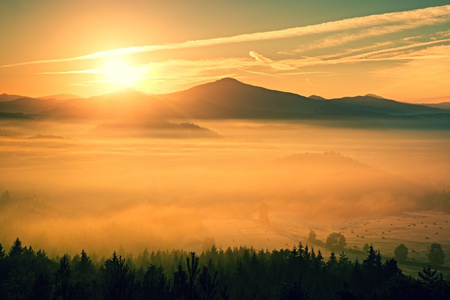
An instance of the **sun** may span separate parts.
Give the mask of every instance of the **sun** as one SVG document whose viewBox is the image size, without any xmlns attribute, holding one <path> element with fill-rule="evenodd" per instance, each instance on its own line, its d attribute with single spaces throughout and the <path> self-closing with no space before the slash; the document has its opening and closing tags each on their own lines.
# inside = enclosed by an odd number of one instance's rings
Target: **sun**
<svg viewBox="0 0 450 300">
<path fill-rule="evenodd" d="M 139 81 L 143 80 L 143 70 L 139 67 L 135 67 L 128 65 L 126 61 L 120 58 L 113 58 L 106 61 L 101 71 L 105 77 L 105 81 L 109 83 L 118 85 L 127 86 L 135 86 Z"/>
</svg>

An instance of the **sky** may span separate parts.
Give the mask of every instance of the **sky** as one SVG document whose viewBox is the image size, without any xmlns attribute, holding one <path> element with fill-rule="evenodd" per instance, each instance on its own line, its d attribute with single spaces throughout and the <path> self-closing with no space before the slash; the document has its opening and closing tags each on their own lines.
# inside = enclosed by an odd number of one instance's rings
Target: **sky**
<svg viewBox="0 0 450 300">
<path fill-rule="evenodd" d="M 249 84 L 305 95 L 319 95 L 326 98 L 372 94 L 410 103 L 450 102 L 450 1 L 414 1 L 410 0 L 386 1 L 369 1 L 329 0 L 317 1 L 291 0 L 271 1 L 265 0 L 229 1 L 173 0 L 157 1 L 145 0 L 0 0 L 0 93 L 39 96 L 58 94 L 74 94 L 85 97 L 113 92 L 130 88 L 153 94 L 169 93 L 226 77 L 232 77 Z"/>
</svg>

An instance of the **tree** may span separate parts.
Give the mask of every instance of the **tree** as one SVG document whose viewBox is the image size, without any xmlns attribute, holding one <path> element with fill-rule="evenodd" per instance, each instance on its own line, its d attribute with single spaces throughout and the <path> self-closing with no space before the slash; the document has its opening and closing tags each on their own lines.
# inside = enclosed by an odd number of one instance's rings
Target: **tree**
<svg viewBox="0 0 450 300">
<path fill-rule="evenodd" d="M 218 286 L 217 277 L 218 273 L 215 271 L 213 276 L 209 275 L 208 268 L 204 266 L 201 273 L 200 272 L 199 280 L 201 291 L 202 299 L 214 299 L 217 291 L 217 284 Z"/>
<path fill-rule="evenodd" d="M 329 259 L 327 263 L 327 266 L 331 269 L 335 268 L 335 267 L 337 264 L 337 259 L 335 253 L 332 251 L 330 255 Z"/>
<path fill-rule="evenodd" d="M 187 265 L 188 271 L 188 280 L 189 278 L 188 285 L 188 298 L 190 299 L 194 299 L 199 298 L 196 296 L 197 292 L 195 287 L 196 279 L 200 271 L 198 267 L 199 258 L 195 256 L 195 252 L 191 252 L 191 258 L 186 258 Z"/>
<path fill-rule="evenodd" d="M 394 251 L 394 258 L 399 262 L 403 262 L 407 260 L 408 252 L 408 248 L 402 243 L 396 247 Z"/>
<path fill-rule="evenodd" d="M 327 237 L 326 244 L 327 248 L 328 248 L 334 251 L 337 250 L 342 250 L 346 245 L 346 239 L 343 234 L 334 232 Z"/>
<path fill-rule="evenodd" d="M 173 291 L 175 298 L 176 299 L 180 299 L 184 297 L 188 294 L 189 287 L 188 286 L 187 279 L 187 275 L 185 271 L 181 268 L 183 267 L 179 263 L 177 272 L 174 273 Z"/>
<path fill-rule="evenodd" d="M 143 286 L 144 299 L 165 299 L 169 298 L 169 291 L 166 276 L 165 278 L 164 272 L 162 266 L 157 267 L 156 265 L 150 265 L 145 274 L 144 273 Z"/>
<path fill-rule="evenodd" d="M 104 294 L 107 299 L 122 299 L 133 298 L 134 294 L 135 276 L 132 270 L 125 264 L 125 260 L 114 252 L 112 258 L 105 261 L 104 267 L 102 268 L 102 272 L 104 283 Z"/>
<path fill-rule="evenodd" d="M 76 299 L 86 299 L 92 298 L 95 291 L 94 285 L 96 284 L 95 280 L 96 274 L 96 269 L 90 258 L 89 258 L 84 250 L 82 250 L 81 255 L 77 262 L 74 263 L 75 259 L 71 261 L 74 265 L 73 270 L 73 276 L 72 276 L 74 284 L 74 294 Z"/>
<path fill-rule="evenodd" d="M 9 252 L 9 257 L 14 257 L 19 256 L 23 253 L 24 249 L 20 240 L 18 239 L 20 238 L 16 238 L 16 239 L 11 248 Z"/>
<path fill-rule="evenodd" d="M 365 243 L 362 249 L 363 249 L 364 252 L 367 252 L 369 249 L 369 244 L 367 243 Z"/>
<path fill-rule="evenodd" d="M 445 255 L 440 244 L 438 243 L 434 243 L 430 246 L 429 250 L 429 254 L 427 255 L 429 259 L 429 262 L 432 267 L 436 268 L 443 265 L 444 264 L 445 256 Z"/>
<path fill-rule="evenodd" d="M 430 265 L 428 265 L 427 268 L 424 267 L 422 272 L 418 272 L 418 277 L 419 275 L 420 280 L 426 284 L 435 284 L 439 278 L 438 273 L 437 275 L 437 270 L 432 271 Z"/>
<path fill-rule="evenodd" d="M 71 271 L 69 263 L 69 259 L 67 255 L 64 255 L 60 260 L 60 264 L 58 269 L 55 275 L 56 282 L 55 283 L 55 295 L 57 299 L 59 298 L 66 299 L 70 299 L 72 292 L 72 290 L 69 282 L 71 275 Z"/>
</svg>

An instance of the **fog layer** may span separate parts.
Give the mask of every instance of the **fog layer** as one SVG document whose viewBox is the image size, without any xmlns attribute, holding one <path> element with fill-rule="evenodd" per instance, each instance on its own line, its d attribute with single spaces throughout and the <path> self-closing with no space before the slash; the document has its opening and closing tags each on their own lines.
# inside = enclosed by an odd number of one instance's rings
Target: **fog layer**
<svg viewBox="0 0 450 300">
<path fill-rule="evenodd" d="M 200 249 L 220 239 L 220 247 L 235 246 L 239 242 L 227 233 L 227 226 L 237 226 L 251 237 L 254 227 L 261 232 L 276 232 L 278 237 L 283 236 L 281 222 L 292 219 L 297 227 L 294 234 L 269 241 L 266 235 L 253 236 L 247 241 L 265 240 L 265 247 L 276 248 L 285 246 L 286 242 L 296 243 L 308 235 L 308 224 L 336 219 L 392 214 L 417 210 L 442 210 L 448 197 L 443 191 L 450 188 L 450 134 L 445 131 L 347 129 L 296 122 L 218 121 L 192 120 L 197 125 L 181 124 L 146 128 L 137 124 L 130 126 L 83 123 L 22 121 L 1 121 L 0 126 L 0 244 L 9 245 L 18 236 L 26 243 L 56 252 L 77 252 L 82 248 L 107 254 L 121 246 L 132 252 L 144 249 L 188 248 Z"/>
</svg>

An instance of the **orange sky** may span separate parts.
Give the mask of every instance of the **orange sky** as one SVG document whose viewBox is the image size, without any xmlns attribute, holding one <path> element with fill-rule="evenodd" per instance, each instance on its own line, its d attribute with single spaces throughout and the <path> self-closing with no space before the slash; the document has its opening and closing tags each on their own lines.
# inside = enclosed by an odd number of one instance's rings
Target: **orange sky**
<svg viewBox="0 0 450 300">
<path fill-rule="evenodd" d="M 88 96 L 132 88 L 149 93 L 167 93 L 224 77 L 233 77 L 247 83 L 305 95 L 315 94 L 328 98 L 371 93 L 402 101 L 423 103 L 450 101 L 450 57 L 450 1 L 404 1 L 398 2 L 380 1 L 376 3 L 328 0 L 313 4 L 309 1 L 284 1 L 282 5 L 268 1 L 238 1 L 216 2 L 167 0 L 162 3 L 142 0 L 122 1 L 96 1 L 18 0 L 0 2 L 0 36 L 3 45 L 0 49 L 0 93 L 19 94 L 33 96 L 67 93 Z"/>
</svg>

